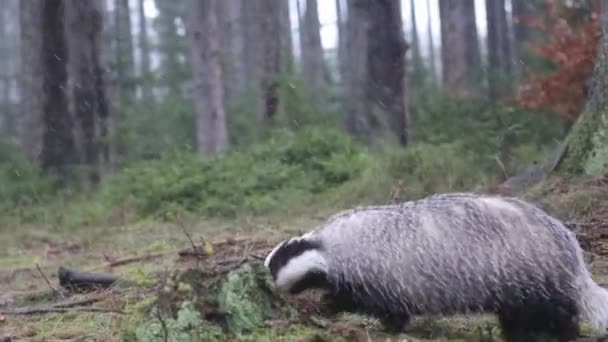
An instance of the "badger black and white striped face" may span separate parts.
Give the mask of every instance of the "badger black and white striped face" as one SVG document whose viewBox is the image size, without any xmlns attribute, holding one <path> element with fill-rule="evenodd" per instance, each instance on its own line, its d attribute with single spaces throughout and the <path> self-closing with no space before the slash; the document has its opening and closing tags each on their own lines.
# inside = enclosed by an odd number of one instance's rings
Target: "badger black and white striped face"
<svg viewBox="0 0 608 342">
<path fill-rule="evenodd" d="M 326 286 L 326 275 L 328 270 L 327 261 L 321 250 L 321 245 L 317 242 L 304 238 L 291 238 L 280 243 L 269 253 L 265 260 L 264 264 L 270 271 L 277 287 L 281 290 L 295 294 L 310 288 L 320 288 Z"/>
</svg>

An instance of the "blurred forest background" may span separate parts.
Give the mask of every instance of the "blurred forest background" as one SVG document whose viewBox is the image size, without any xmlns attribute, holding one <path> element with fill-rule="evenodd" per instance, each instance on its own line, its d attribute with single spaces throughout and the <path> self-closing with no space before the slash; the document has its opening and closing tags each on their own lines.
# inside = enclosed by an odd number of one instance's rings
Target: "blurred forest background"
<svg viewBox="0 0 608 342">
<path fill-rule="evenodd" d="M 1 0 L 0 17 L 0 212 L 12 222 L 29 223 L 42 221 L 61 228 L 118 223 L 149 216 L 168 219 L 182 213 L 227 217 L 276 213 L 314 213 L 318 209 L 411 199 L 433 192 L 490 189 L 508 192 L 547 173 L 594 174 L 606 169 L 605 139 L 606 43 L 599 44 L 608 19 L 598 0 L 391 0 L 179 1 L 157 0 Z"/>
</svg>

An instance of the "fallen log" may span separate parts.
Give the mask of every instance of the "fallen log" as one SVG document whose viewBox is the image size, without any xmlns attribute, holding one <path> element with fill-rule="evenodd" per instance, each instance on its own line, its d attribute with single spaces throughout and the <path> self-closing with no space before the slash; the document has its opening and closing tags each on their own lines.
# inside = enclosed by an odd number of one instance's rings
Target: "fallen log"
<svg viewBox="0 0 608 342">
<path fill-rule="evenodd" d="M 111 275 L 78 271 L 78 270 L 71 269 L 60 265 L 58 272 L 59 283 L 61 287 L 73 291 L 88 291 L 111 287 L 119 278 Z"/>
</svg>

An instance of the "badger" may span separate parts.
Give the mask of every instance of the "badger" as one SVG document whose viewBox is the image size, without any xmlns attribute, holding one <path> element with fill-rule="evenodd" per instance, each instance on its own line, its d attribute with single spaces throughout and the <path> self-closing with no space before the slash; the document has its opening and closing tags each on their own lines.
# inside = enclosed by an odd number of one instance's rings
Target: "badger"
<svg viewBox="0 0 608 342">
<path fill-rule="evenodd" d="M 295 295 L 309 289 L 320 289 L 324 294 L 324 301 L 331 312 L 347 312 L 363 314 L 379 319 L 387 331 L 400 332 L 415 315 L 493 314 L 497 316 L 504 339 L 508 341 L 528 341 L 546 337 L 560 341 L 574 340 L 580 333 L 579 323 L 586 319 L 594 328 L 605 330 L 608 322 L 608 292 L 594 282 L 584 262 L 582 250 L 574 234 L 561 222 L 536 206 L 514 197 L 473 193 L 445 193 L 397 204 L 360 207 L 338 213 L 308 233 L 281 241 L 270 251 L 263 263 L 270 272 L 274 285 L 284 293 Z"/>
</svg>

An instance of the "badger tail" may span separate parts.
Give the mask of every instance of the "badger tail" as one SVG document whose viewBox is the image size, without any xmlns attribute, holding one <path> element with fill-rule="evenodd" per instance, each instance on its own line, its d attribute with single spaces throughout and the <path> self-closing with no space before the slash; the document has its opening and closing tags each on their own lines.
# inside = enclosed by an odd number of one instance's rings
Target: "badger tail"
<svg viewBox="0 0 608 342">
<path fill-rule="evenodd" d="M 608 326 L 608 290 L 595 283 L 588 272 L 585 272 L 582 280 L 581 295 L 579 303 L 583 319 L 587 320 L 593 328 L 603 331 L 605 331 Z"/>
</svg>

